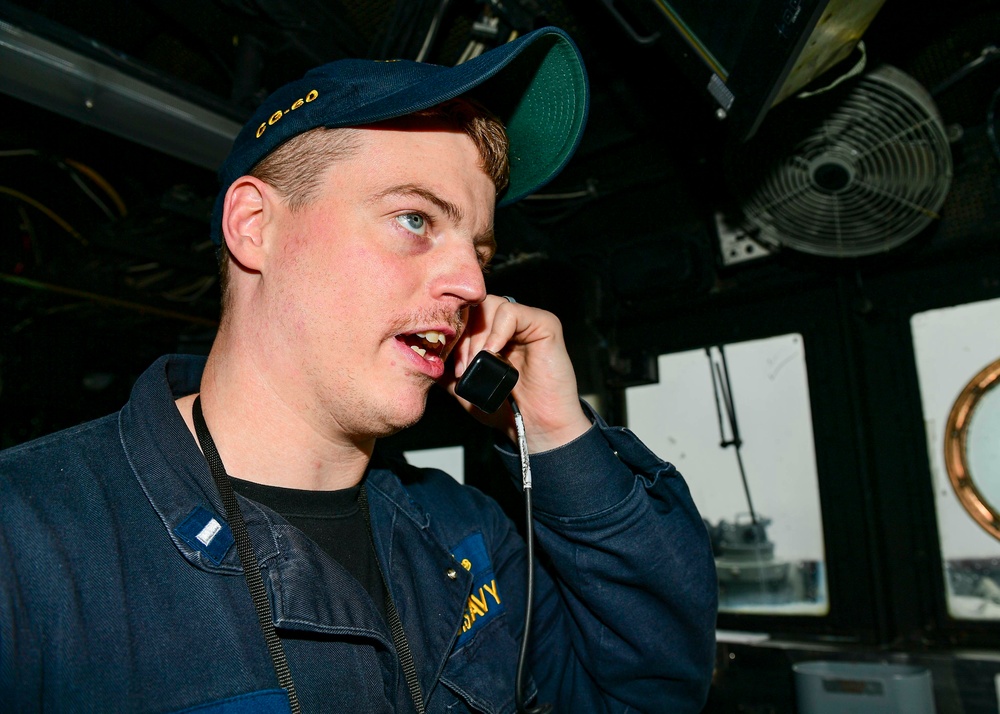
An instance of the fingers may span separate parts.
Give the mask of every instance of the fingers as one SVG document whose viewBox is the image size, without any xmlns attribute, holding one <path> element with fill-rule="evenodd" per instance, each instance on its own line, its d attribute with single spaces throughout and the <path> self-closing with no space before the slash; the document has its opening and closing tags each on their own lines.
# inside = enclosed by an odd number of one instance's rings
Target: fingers
<svg viewBox="0 0 1000 714">
<path fill-rule="evenodd" d="M 528 440 L 529 451 L 544 450 L 567 443 L 591 426 L 579 403 L 575 374 L 566 348 L 560 321 L 550 312 L 511 301 L 490 294 L 481 304 L 470 310 L 468 327 L 454 350 L 454 380 L 460 379 L 476 354 L 483 349 L 505 356 L 519 373 L 519 379 L 514 388 L 514 394 L 526 426 L 531 428 Z M 496 424 L 512 432 L 512 416 L 502 409 L 502 423 Z M 454 382 L 445 379 L 444 386 L 453 393 Z"/>
<path fill-rule="evenodd" d="M 515 346 L 511 344 L 520 326 L 525 326 L 530 318 L 525 316 L 523 311 L 542 312 L 531 308 L 511 302 L 499 296 L 489 295 L 483 302 L 469 311 L 469 322 L 461 341 L 456 347 L 454 357 L 455 377 L 460 378 L 473 357 L 480 351 L 484 349 L 507 356 Z"/>
</svg>

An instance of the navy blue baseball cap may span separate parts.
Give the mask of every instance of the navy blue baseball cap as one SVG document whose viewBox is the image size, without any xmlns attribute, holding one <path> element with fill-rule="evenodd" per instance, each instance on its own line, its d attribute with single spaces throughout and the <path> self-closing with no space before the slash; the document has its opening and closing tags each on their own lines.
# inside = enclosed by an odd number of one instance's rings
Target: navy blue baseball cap
<svg viewBox="0 0 1000 714">
<path fill-rule="evenodd" d="M 340 59 L 311 70 L 302 77 L 278 89 L 265 100 L 237 136 L 230 153 L 219 170 L 221 188 L 213 209 L 211 235 L 217 246 L 222 242 L 221 225 L 224 197 L 230 185 L 288 139 L 311 129 L 361 126 L 407 115 L 465 94 L 481 103 L 503 121 L 509 137 L 510 183 L 497 206 L 506 206 L 540 189 L 559 173 L 575 152 L 583 132 L 589 108 L 588 77 L 578 48 L 566 32 L 554 26 L 533 31 L 453 67 L 406 60 L 380 61 L 357 59 Z"/>
</svg>

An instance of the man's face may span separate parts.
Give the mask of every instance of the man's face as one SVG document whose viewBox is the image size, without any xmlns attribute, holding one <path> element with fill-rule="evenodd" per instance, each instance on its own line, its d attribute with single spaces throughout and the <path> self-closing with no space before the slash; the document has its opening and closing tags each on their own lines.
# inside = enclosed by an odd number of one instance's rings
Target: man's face
<svg viewBox="0 0 1000 714">
<path fill-rule="evenodd" d="M 445 371 L 444 361 L 463 329 L 469 306 L 481 302 L 486 294 L 482 267 L 492 256 L 495 185 L 480 167 L 479 155 L 471 139 L 461 132 L 436 130 L 365 129 L 357 152 L 334 163 L 325 175 L 319 194 L 307 206 L 292 213 L 282 204 L 268 228 L 278 238 L 260 282 L 264 338 L 269 341 L 269 365 L 286 399 L 320 432 L 354 439 L 386 435 L 416 422 L 423 413 L 429 388 Z"/>
</svg>

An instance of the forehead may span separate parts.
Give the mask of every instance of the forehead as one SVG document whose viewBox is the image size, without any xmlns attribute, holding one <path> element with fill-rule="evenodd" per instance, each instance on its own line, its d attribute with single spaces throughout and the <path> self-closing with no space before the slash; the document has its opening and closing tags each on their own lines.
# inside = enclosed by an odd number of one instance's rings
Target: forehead
<svg viewBox="0 0 1000 714">
<path fill-rule="evenodd" d="M 439 120 L 420 117 L 405 117 L 397 119 L 356 128 L 362 151 L 366 150 L 375 152 L 386 151 L 415 152 L 428 148 L 440 150 L 453 150 L 466 155 L 464 158 L 485 173 L 484 160 L 477 146 L 470 136 L 460 128 Z"/>
<path fill-rule="evenodd" d="M 368 201 L 372 202 L 410 193 L 433 203 L 445 202 L 440 207 L 454 218 L 484 212 L 492 217 L 496 199 L 495 186 L 483 167 L 479 151 L 470 137 L 462 131 L 423 124 L 418 128 L 391 126 L 368 127 L 358 130 L 357 148 L 343 161 L 334 162 L 331 173 L 336 183 L 349 182 L 366 193 Z"/>
</svg>

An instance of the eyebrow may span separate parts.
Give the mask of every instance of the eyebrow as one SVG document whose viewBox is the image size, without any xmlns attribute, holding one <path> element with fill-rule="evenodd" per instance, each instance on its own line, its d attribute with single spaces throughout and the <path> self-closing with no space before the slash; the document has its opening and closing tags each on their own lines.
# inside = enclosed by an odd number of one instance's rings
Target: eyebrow
<svg viewBox="0 0 1000 714">
<path fill-rule="evenodd" d="M 455 204 L 442 198 L 431 190 L 416 184 L 400 184 L 386 189 L 372 196 L 371 202 L 374 203 L 391 196 L 400 196 L 415 195 L 433 204 L 453 222 L 460 223 L 464 217 L 462 210 Z M 486 248 L 490 253 L 490 260 L 496 252 L 497 246 L 493 229 L 491 225 L 488 230 L 474 237 L 473 244 L 477 249 Z"/>
<path fill-rule="evenodd" d="M 463 214 L 460 208 L 455 204 L 442 198 L 432 191 L 417 184 L 400 184 L 386 189 L 372 196 L 371 202 L 375 203 L 391 196 L 417 196 L 433 204 L 455 222 L 460 222 L 463 218 Z"/>
</svg>

